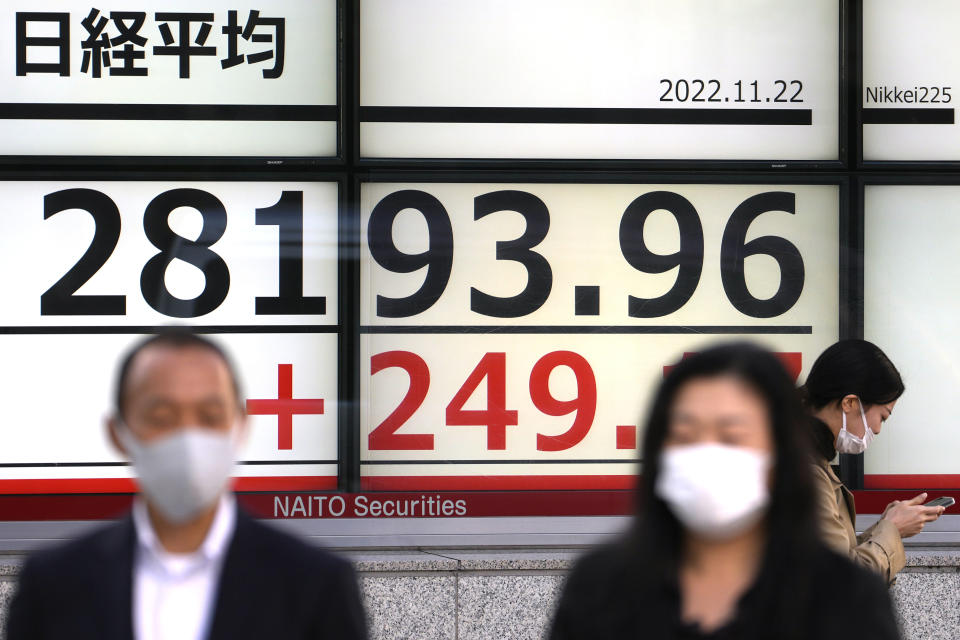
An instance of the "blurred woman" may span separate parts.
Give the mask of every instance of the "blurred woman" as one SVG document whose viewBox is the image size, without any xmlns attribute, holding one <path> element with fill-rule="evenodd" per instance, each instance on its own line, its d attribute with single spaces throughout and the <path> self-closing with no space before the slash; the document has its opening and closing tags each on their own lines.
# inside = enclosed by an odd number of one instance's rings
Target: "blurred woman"
<svg viewBox="0 0 960 640">
<path fill-rule="evenodd" d="M 906 563 L 902 539 L 919 533 L 927 522 L 938 519 L 944 507 L 927 507 L 922 504 L 928 495 L 923 493 L 908 501 L 896 501 L 887 506 L 881 519 L 858 537 L 855 532 L 856 515 L 853 495 L 835 474 L 830 464 L 837 453 L 862 454 L 878 434 L 905 389 L 900 374 L 886 355 L 875 344 L 862 340 L 843 340 L 829 347 L 816 360 L 801 391 L 810 419 L 815 451 L 814 476 L 819 524 L 825 542 L 838 552 L 848 554 L 857 563 L 875 571 L 889 584 Z"/>
<path fill-rule="evenodd" d="M 827 549 L 817 536 L 808 449 L 801 427 L 803 414 L 790 379 L 774 355 L 749 344 L 717 346 L 680 362 L 662 383 L 649 414 L 644 437 L 638 516 L 627 536 L 582 558 L 570 574 L 557 610 L 550 637 L 555 640 L 661 639 L 831 638 L 885 640 L 899 637 L 886 590 L 878 577 Z"/>
</svg>

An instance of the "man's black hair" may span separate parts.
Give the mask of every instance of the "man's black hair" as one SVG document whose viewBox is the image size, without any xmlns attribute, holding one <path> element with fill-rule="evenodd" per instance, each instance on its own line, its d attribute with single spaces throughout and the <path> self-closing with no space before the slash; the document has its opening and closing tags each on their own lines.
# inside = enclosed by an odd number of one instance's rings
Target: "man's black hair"
<svg viewBox="0 0 960 640">
<path fill-rule="evenodd" d="M 221 347 L 211 340 L 188 329 L 182 328 L 168 328 L 160 331 L 141 340 L 130 348 L 121 361 L 116 380 L 114 402 L 117 415 L 122 417 L 125 409 L 125 392 L 131 366 L 137 355 L 147 348 L 152 347 L 162 347 L 176 349 L 198 348 L 207 350 L 218 356 L 226 365 L 232 381 L 237 402 L 241 404 L 241 394 L 239 382 L 235 369 L 229 356 Z"/>
</svg>

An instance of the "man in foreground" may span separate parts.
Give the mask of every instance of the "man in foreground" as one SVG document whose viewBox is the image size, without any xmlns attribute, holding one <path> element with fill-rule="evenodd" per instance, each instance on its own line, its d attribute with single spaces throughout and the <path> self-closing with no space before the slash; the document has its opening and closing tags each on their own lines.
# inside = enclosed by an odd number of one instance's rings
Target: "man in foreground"
<svg viewBox="0 0 960 640">
<path fill-rule="evenodd" d="M 115 414 L 107 423 L 111 440 L 133 463 L 141 490 L 129 516 L 69 544 L 37 554 L 27 562 L 9 612 L 7 640 L 78 638 L 156 640 L 297 638 L 349 640 L 366 638 L 364 616 L 354 574 L 348 562 L 256 521 L 238 509 L 228 486 L 237 448 L 245 433 L 245 416 L 236 377 L 225 353 L 211 341 L 183 331 L 172 331 L 153 336 L 136 345 L 121 364 L 117 382 Z"/>
</svg>

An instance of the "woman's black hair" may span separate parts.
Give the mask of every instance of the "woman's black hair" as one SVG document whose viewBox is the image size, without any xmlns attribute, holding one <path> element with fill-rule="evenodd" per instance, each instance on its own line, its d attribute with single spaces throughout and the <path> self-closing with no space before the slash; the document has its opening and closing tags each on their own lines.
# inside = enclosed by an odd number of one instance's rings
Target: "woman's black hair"
<svg viewBox="0 0 960 640">
<path fill-rule="evenodd" d="M 837 342 L 825 350 L 814 363 L 801 390 L 804 403 L 812 410 L 817 410 L 848 395 L 855 395 L 866 405 L 887 404 L 899 398 L 905 389 L 900 373 L 882 350 L 871 342 L 857 339 L 849 339 Z"/>
<path fill-rule="evenodd" d="M 656 495 L 655 488 L 659 473 L 661 456 L 669 430 L 671 409 L 679 390 L 692 380 L 728 376 L 735 378 L 754 390 L 767 406 L 774 449 L 774 464 L 769 506 L 766 516 L 768 543 L 757 591 L 765 603 L 756 609 L 764 619 L 753 623 L 767 626 L 764 632 L 772 637 L 791 637 L 802 625 L 800 620 L 813 586 L 806 583 L 808 560 L 817 549 L 818 537 L 808 438 L 805 429 L 805 417 L 792 380 L 776 356 L 757 346 L 747 343 L 733 343 L 710 348 L 681 361 L 663 381 L 655 397 L 647 421 L 643 444 L 642 470 L 638 490 L 638 512 L 630 543 L 638 554 L 640 572 L 655 583 L 675 582 L 683 548 L 683 528 L 664 501 Z"/>
</svg>

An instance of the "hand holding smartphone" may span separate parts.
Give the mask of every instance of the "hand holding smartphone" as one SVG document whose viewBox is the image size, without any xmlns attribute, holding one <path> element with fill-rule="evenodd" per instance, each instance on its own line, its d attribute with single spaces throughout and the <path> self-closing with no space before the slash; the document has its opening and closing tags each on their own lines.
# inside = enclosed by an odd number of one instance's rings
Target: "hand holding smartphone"
<svg viewBox="0 0 960 640">
<path fill-rule="evenodd" d="M 946 496 L 934 499 L 926 503 L 922 503 L 929 495 L 924 492 L 909 500 L 895 501 L 888 505 L 882 517 L 895 525 L 902 538 L 908 538 L 921 532 L 925 525 L 938 519 L 946 508 L 954 504 L 954 499 Z"/>
</svg>

